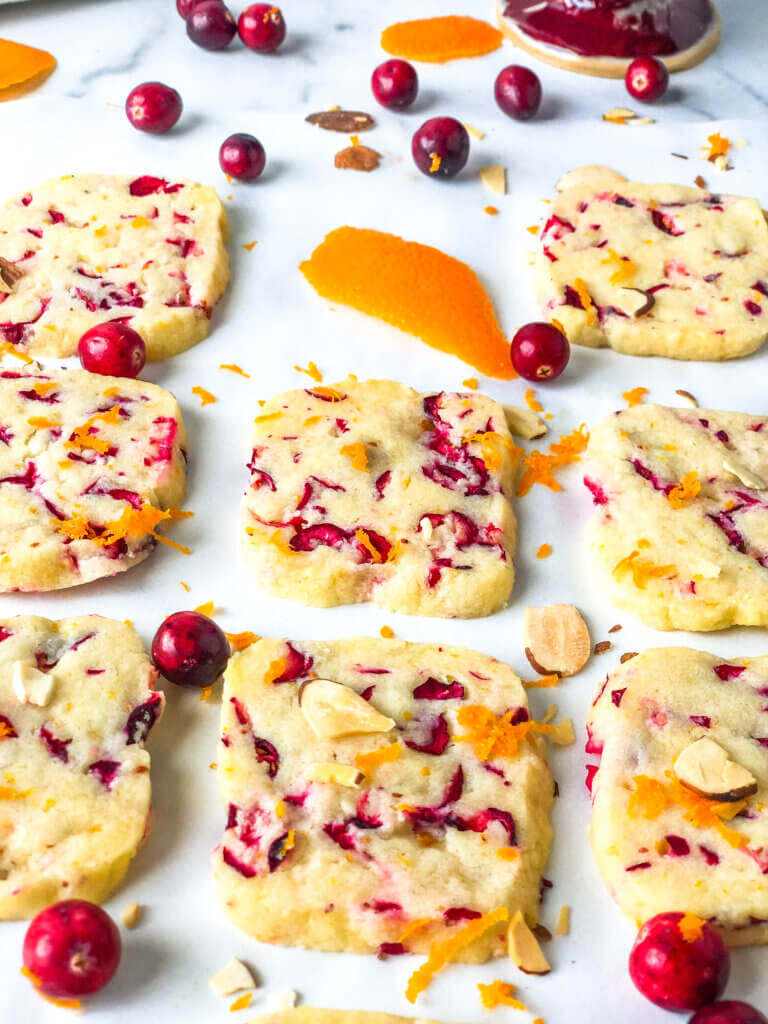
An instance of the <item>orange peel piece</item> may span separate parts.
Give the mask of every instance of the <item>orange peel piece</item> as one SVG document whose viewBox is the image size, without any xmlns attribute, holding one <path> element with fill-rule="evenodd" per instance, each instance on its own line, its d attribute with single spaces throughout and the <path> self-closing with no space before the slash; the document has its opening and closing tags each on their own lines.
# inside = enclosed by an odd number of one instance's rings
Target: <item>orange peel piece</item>
<svg viewBox="0 0 768 1024">
<path fill-rule="evenodd" d="M 428 345 L 458 357 L 485 375 L 503 379 L 517 377 L 511 362 L 509 343 L 500 329 L 491 300 L 473 270 L 467 265 L 436 248 L 374 230 L 343 226 L 332 231 L 299 268 L 313 288 L 324 298 L 348 305 L 418 337 Z"/>
<path fill-rule="evenodd" d="M 13 98 L 4 94 L 5 89 L 17 95 L 17 90 L 11 88 L 36 80 L 40 81 L 56 67 L 56 59 L 49 52 L 5 39 L 0 39 L 0 99 Z"/>
<path fill-rule="evenodd" d="M 391 25 L 382 32 L 381 45 L 386 52 L 399 57 L 427 62 L 440 63 L 462 58 L 481 56 L 496 50 L 501 46 L 503 36 L 500 31 L 485 21 L 467 16 L 442 16 L 430 18 L 411 20 Z"/>
</svg>

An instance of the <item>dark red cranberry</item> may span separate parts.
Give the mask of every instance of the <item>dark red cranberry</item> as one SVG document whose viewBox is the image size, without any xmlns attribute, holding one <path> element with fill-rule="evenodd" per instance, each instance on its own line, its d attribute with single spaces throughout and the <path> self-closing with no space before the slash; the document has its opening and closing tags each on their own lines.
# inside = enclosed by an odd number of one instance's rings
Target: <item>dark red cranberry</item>
<svg viewBox="0 0 768 1024">
<path fill-rule="evenodd" d="M 209 50 L 218 50 L 226 48 L 235 36 L 237 29 L 235 21 L 229 9 L 219 0 L 204 0 L 194 6 L 186 22 L 187 35 L 196 45 Z"/>
<path fill-rule="evenodd" d="M 371 75 L 371 85 L 374 96 L 381 105 L 389 109 L 404 109 L 410 106 L 416 99 L 418 92 L 418 76 L 415 68 L 407 61 L 400 59 L 390 59 L 377 66 Z"/>
<path fill-rule="evenodd" d="M 463 124 L 452 117 L 437 117 L 427 120 L 414 134 L 412 140 L 412 155 L 417 167 L 427 176 L 438 178 L 451 178 L 458 174 L 465 165 L 469 154 L 469 136 Z"/>
<path fill-rule="evenodd" d="M 152 642 L 151 653 L 154 664 L 166 679 L 178 685 L 203 688 L 212 685 L 224 671 L 230 652 L 229 645 L 225 635 L 215 622 L 201 613 L 190 611 L 180 611 L 167 617 L 157 631 Z"/>
<path fill-rule="evenodd" d="M 38 914 L 29 925 L 23 943 L 23 965 L 34 977 L 36 986 L 46 995 L 56 998 L 76 997 L 90 995 L 105 987 L 116 972 L 121 957 L 121 939 L 116 925 L 105 911 L 90 902 L 72 899 L 53 904 Z"/>
<path fill-rule="evenodd" d="M 627 69 L 625 76 L 625 84 L 628 92 L 636 99 L 649 103 L 657 100 L 664 95 L 668 87 L 669 75 L 664 63 L 655 56 L 639 57 L 631 62 Z"/>
<path fill-rule="evenodd" d="M 698 1010 L 690 1020 L 688 1024 L 768 1024 L 768 1018 L 762 1013 L 750 1005 L 740 1001 L 727 1000 L 713 1003 Z"/>
<path fill-rule="evenodd" d="M 686 915 L 679 912 L 660 913 L 648 921 L 640 930 L 629 957 L 629 973 L 637 989 L 655 1005 L 674 1012 L 694 1011 L 716 1000 L 726 987 L 730 971 L 730 956 L 721 938 L 713 928 L 702 922 L 693 934 L 681 929 L 681 923 Z"/>
<path fill-rule="evenodd" d="M 237 27 L 241 40 L 248 48 L 261 53 L 272 53 L 282 44 L 286 35 L 286 25 L 280 8 L 267 3 L 255 3 L 246 8 L 239 17 Z"/>
<path fill-rule="evenodd" d="M 128 95 L 125 106 L 126 114 L 133 127 L 141 131 L 154 134 L 163 134 L 172 128 L 180 118 L 183 108 L 183 104 L 180 94 L 174 89 L 160 82 L 146 82 L 135 87 Z"/>
<path fill-rule="evenodd" d="M 495 80 L 494 93 L 497 104 L 506 115 L 518 120 L 529 120 L 537 113 L 542 99 L 542 87 L 538 76 L 528 68 L 518 65 L 510 65 L 500 71 Z"/>
<path fill-rule="evenodd" d="M 219 162 L 222 170 L 236 180 L 243 182 L 255 181 L 263 172 L 266 160 L 264 148 L 257 138 L 247 133 L 235 133 L 227 138 L 222 144 L 219 151 Z"/>
<path fill-rule="evenodd" d="M 535 322 L 526 325 L 519 329 L 514 336 L 511 345 L 511 357 L 514 368 L 519 375 L 527 380 L 539 383 L 559 377 L 569 362 L 570 349 L 568 341 L 560 330 L 547 322 Z"/>
<path fill-rule="evenodd" d="M 146 350 L 143 340 L 136 330 L 123 323 L 107 322 L 95 326 L 84 333 L 78 342 L 78 353 L 83 369 L 94 373 L 111 376 L 136 378 L 146 363 Z"/>
<path fill-rule="evenodd" d="M 181 17 L 185 20 L 188 18 L 192 11 L 199 3 L 203 2 L 203 0 L 176 0 L 176 5 L 177 11 Z"/>
</svg>

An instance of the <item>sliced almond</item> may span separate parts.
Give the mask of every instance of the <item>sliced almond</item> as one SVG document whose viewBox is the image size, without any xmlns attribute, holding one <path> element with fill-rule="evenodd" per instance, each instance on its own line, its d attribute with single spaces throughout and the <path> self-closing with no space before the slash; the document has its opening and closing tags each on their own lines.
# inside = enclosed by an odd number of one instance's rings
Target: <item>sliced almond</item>
<svg viewBox="0 0 768 1024">
<path fill-rule="evenodd" d="M 0 256 L 0 292 L 8 294 L 12 292 L 14 284 L 23 276 L 22 271 L 13 263 Z"/>
<path fill-rule="evenodd" d="M 604 121 L 614 123 L 625 124 L 629 118 L 634 118 L 638 116 L 635 111 L 628 108 L 624 108 L 616 107 L 604 112 L 602 116 Z"/>
<path fill-rule="evenodd" d="M 718 170 L 723 171 L 730 170 L 731 168 L 727 154 L 719 154 L 713 161 L 715 166 Z"/>
<path fill-rule="evenodd" d="M 570 907 L 567 905 L 562 905 L 560 911 L 557 924 L 555 930 L 555 935 L 568 935 L 570 930 Z"/>
<path fill-rule="evenodd" d="M 366 172 L 371 172 L 379 166 L 380 160 L 380 154 L 370 147 L 363 145 L 353 145 L 339 151 L 334 158 L 334 166 L 338 169 L 351 169 Z"/>
<path fill-rule="evenodd" d="M 524 613 L 523 634 L 526 655 L 533 668 L 542 675 L 555 673 L 561 676 L 571 676 L 580 671 L 588 661 L 591 651 L 591 641 L 588 629 L 580 613 L 572 604 L 556 604 L 545 606 L 526 608 Z"/>
<path fill-rule="evenodd" d="M 655 119 L 647 116 L 635 116 L 627 119 L 625 123 L 630 126 L 641 126 L 655 123 Z"/>
<path fill-rule="evenodd" d="M 715 563 L 705 560 L 696 563 L 695 570 L 695 575 L 703 577 L 705 579 L 717 579 L 721 573 L 721 567 Z"/>
<path fill-rule="evenodd" d="M 518 910 L 513 916 L 509 924 L 507 934 L 507 950 L 510 958 L 523 973 L 541 975 L 549 973 L 551 968 L 535 936 L 524 920 L 522 912 Z"/>
<path fill-rule="evenodd" d="M 603 165 L 585 165 L 573 169 L 565 173 L 558 181 L 556 185 L 556 191 L 561 192 L 567 189 L 579 186 L 588 186 L 598 191 L 610 190 L 627 181 L 625 177 L 613 169 Z"/>
<path fill-rule="evenodd" d="M 554 731 L 550 734 L 550 738 L 557 746 L 567 746 L 572 745 L 575 741 L 575 734 L 573 724 L 571 718 L 563 718 L 553 726 Z"/>
<path fill-rule="evenodd" d="M 296 1006 L 297 994 L 294 990 L 288 989 L 283 989 L 271 994 L 268 999 L 268 1005 L 271 1012 L 285 1012 L 292 1009 Z"/>
<path fill-rule="evenodd" d="M 742 463 L 729 454 L 723 460 L 723 466 L 725 470 L 735 476 L 746 486 L 752 489 L 762 490 L 766 488 L 766 482 L 758 474 L 754 473 Z"/>
<path fill-rule="evenodd" d="M 749 771 L 729 758 L 727 752 L 713 740 L 703 737 L 685 748 L 674 763 L 674 771 L 680 781 L 687 787 L 702 796 L 720 802 L 737 802 L 756 793 L 758 789 L 758 783 Z"/>
<path fill-rule="evenodd" d="M 636 319 L 648 314 L 655 305 L 655 296 L 642 289 L 631 287 L 620 287 L 618 294 L 616 304 L 621 311 Z"/>
<path fill-rule="evenodd" d="M 485 138 L 485 133 L 480 129 L 468 123 L 464 123 L 464 126 L 467 132 L 473 137 L 478 140 L 481 140 Z"/>
<path fill-rule="evenodd" d="M 380 713 L 368 702 L 348 687 L 328 679 L 315 679 L 303 684 L 299 694 L 299 703 L 302 713 L 315 734 L 321 738 L 337 738 L 349 735 L 389 732 L 395 725 L 394 720 Z"/>
<path fill-rule="evenodd" d="M 27 662 L 17 661 L 12 664 L 12 689 L 19 701 L 39 707 L 45 707 L 49 703 L 54 686 L 54 679 L 51 674 L 43 673 Z"/>
<path fill-rule="evenodd" d="M 675 393 L 682 399 L 685 404 L 693 408 L 698 408 L 699 404 L 694 396 L 689 391 L 682 389 L 676 389 Z"/>
<path fill-rule="evenodd" d="M 359 786 L 365 777 L 359 769 L 352 765 L 332 763 L 314 763 L 307 766 L 304 770 L 305 777 L 310 781 L 336 784 L 352 788 Z"/>
<path fill-rule="evenodd" d="M 209 980 L 209 986 L 216 994 L 222 997 L 227 997 L 237 992 L 251 990 L 256 987 L 256 981 L 248 966 L 239 959 L 234 958 Z"/>
<path fill-rule="evenodd" d="M 513 435 L 529 440 L 537 439 L 545 435 L 548 431 L 547 424 L 532 410 L 513 406 L 505 405 L 503 407 L 505 418 L 508 428 Z"/>
<path fill-rule="evenodd" d="M 369 130 L 375 126 L 375 122 L 372 116 L 364 112 L 334 109 L 308 115 L 305 120 L 309 123 L 323 129 L 349 134 Z"/>
<path fill-rule="evenodd" d="M 500 165 L 492 165 L 481 168 L 479 173 L 481 181 L 486 188 L 493 193 L 498 195 L 502 195 L 506 194 L 506 168 Z"/>
<path fill-rule="evenodd" d="M 121 920 L 124 926 L 129 930 L 134 928 L 138 925 L 143 913 L 143 909 L 141 905 L 135 901 L 125 906 L 121 913 Z"/>
</svg>

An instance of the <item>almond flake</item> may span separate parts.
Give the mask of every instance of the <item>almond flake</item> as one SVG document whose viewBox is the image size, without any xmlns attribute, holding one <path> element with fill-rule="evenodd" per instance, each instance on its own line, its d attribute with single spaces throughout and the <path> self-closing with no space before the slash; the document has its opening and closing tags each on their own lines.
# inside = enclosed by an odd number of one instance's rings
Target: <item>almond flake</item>
<svg viewBox="0 0 768 1024">
<path fill-rule="evenodd" d="M 623 664 L 630 660 L 638 655 L 638 652 L 626 652 L 621 655 L 620 659 L 620 663 Z"/>
<path fill-rule="evenodd" d="M 693 408 L 698 408 L 699 405 L 696 399 L 688 390 L 678 389 L 675 392 L 679 397 L 683 399 L 684 403 Z"/>
<path fill-rule="evenodd" d="M 360 785 L 365 776 L 357 767 L 351 765 L 332 763 L 314 763 L 307 766 L 304 770 L 305 777 L 310 781 L 329 783 L 333 783 L 347 787 L 354 788 Z"/>
<path fill-rule="evenodd" d="M 296 1005 L 297 995 L 294 990 L 284 989 L 272 994 L 268 998 L 268 1006 L 270 1012 L 278 1012 L 282 1013 L 294 1008 Z"/>
<path fill-rule="evenodd" d="M 558 921 L 555 930 L 555 935 L 568 935 L 570 931 L 570 907 L 567 905 L 563 905 L 560 910 Z"/>
<path fill-rule="evenodd" d="M 599 191 L 612 189 L 628 180 L 625 177 L 613 169 L 603 165 L 585 165 L 566 172 L 557 182 L 555 189 L 559 192 L 575 187 L 586 186 Z"/>
<path fill-rule="evenodd" d="M 238 959 L 234 958 L 209 980 L 209 986 L 216 994 L 222 997 L 227 997 L 241 991 L 253 990 L 257 985 L 253 975 L 247 965 Z"/>
<path fill-rule="evenodd" d="M 606 111 L 602 116 L 603 120 L 611 123 L 626 124 L 628 118 L 634 118 L 638 116 L 635 111 L 628 108 L 623 108 L 617 107 Z"/>
<path fill-rule="evenodd" d="M 622 312 L 636 319 L 645 315 L 651 311 L 656 303 L 654 295 L 642 289 L 627 286 L 619 289 L 619 298 L 616 304 Z"/>
<path fill-rule="evenodd" d="M 350 146 L 338 152 L 334 158 L 334 166 L 338 169 L 351 169 L 366 172 L 370 172 L 376 169 L 380 163 L 380 154 L 370 147 L 358 144 Z"/>
<path fill-rule="evenodd" d="M 27 662 L 17 661 L 12 664 L 12 690 L 20 702 L 42 707 L 48 706 L 54 685 L 54 677 L 49 673 L 43 673 Z"/>
<path fill-rule="evenodd" d="M 716 156 L 713 162 L 717 170 L 722 171 L 730 170 L 729 162 L 727 154 L 721 154 Z"/>
<path fill-rule="evenodd" d="M 522 912 L 518 910 L 510 921 L 507 933 L 507 948 L 509 957 L 523 973 L 541 975 L 549 973 L 551 968 L 543 953 L 535 936 L 524 920 Z"/>
<path fill-rule="evenodd" d="M 309 123 L 323 129 L 347 134 L 369 130 L 375 126 L 375 121 L 369 114 L 359 111 L 353 111 L 334 109 L 308 115 L 305 120 Z"/>
<path fill-rule="evenodd" d="M 481 168 L 479 174 L 481 181 L 486 188 L 493 193 L 498 195 L 502 195 L 506 194 L 506 169 L 500 165 L 492 165 Z"/>
<path fill-rule="evenodd" d="M 730 455 L 723 458 L 723 466 L 725 470 L 735 476 L 747 487 L 752 489 L 763 490 L 767 486 L 764 480 L 758 475 L 754 473 L 742 463 Z"/>
<path fill-rule="evenodd" d="M 14 284 L 23 276 L 23 272 L 12 262 L 0 256 L 0 291 L 8 295 L 12 292 Z"/>
<path fill-rule="evenodd" d="M 655 119 L 647 116 L 641 117 L 636 116 L 628 119 L 625 123 L 630 126 L 641 126 L 655 123 Z"/>
<path fill-rule="evenodd" d="M 299 706 L 310 727 L 318 737 L 332 739 L 350 735 L 389 732 L 395 725 L 394 720 L 381 714 L 367 701 L 347 686 L 328 679 L 315 679 L 303 684 L 299 693 Z"/>
<path fill-rule="evenodd" d="M 125 906 L 121 913 L 121 920 L 124 926 L 129 930 L 134 928 L 138 925 L 143 913 L 143 909 L 140 904 L 136 902 L 132 902 Z"/>
<path fill-rule="evenodd" d="M 599 655 L 606 652 L 611 649 L 612 645 L 610 641 L 602 641 L 595 644 L 594 649 L 594 654 Z"/>
<path fill-rule="evenodd" d="M 571 676 L 580 671 L 588 661 L 591 651 L 591 641 L 588 629 L 580 613 L 573 605 L 558 604 L 546 606 L 526 608 L 524 613 L 523 634 L 526 655 L 533 668 L 542 675 L 555 673 L 561 676 Z"/>
<path fill-rule="evenodd" d="M 464 123 L 464 126 L 467 132 L 473 137 L 478 140 L 481 140 L 485 138 L 485 133 L 478 128 L 468 123 Z"/>
<path fill-rule="evenodd" d="M 529 440 L 537 439 L 547 434 L 548 428 L 545 422 L 533 411 L 519 407 L 504 405 L 503 407 L 505 418 L 508 428 L 513 435 Z"/>
<path fill-rule="evenodd" d="M 720 802 L 737 802 L 755 794 L 758 789 L 758 783 L 750 771 L 728 758 L 727 752 L 718 744 L 707 737 L 703 737 L 685 748 L 677 758 L 673 766 L 675 773 L 682 784 L 702 797 Z"/>
<path fill-rule="evenodd" d="M 554 731 L 549 735 L 552 742 L 559 746 L 571 746 L 575 741 L 575 734 L 573 724 L 571 718 L 563 718 L 553 726 Z"/>
</svg>

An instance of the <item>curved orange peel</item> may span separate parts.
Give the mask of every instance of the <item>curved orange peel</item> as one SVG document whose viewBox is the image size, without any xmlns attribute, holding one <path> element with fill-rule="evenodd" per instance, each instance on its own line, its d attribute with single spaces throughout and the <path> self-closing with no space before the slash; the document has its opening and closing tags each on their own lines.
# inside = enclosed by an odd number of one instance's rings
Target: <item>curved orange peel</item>
<svg viewBox="0 0 768 1024">
<path fill-rule="evenodd" d="M 444 63 L 451 60 L 485 55 L 499 48 L 503 39 L 502 33 L 487 22 L 472 17 L 451 15 L 401 22 L 391 25 L 382 32 L 381 45 L 386 52 L 399 57 L 426 62 Z"/>
<path fill-rule="evenodd" d="M 0 39 L 0 99 L 11 98 L 23 91 L 12 87 L 18 87 L 28 83 L 37 84 L 56 67 L 56 59 L 46 51 L 8 40 Z"/>
</svg>

